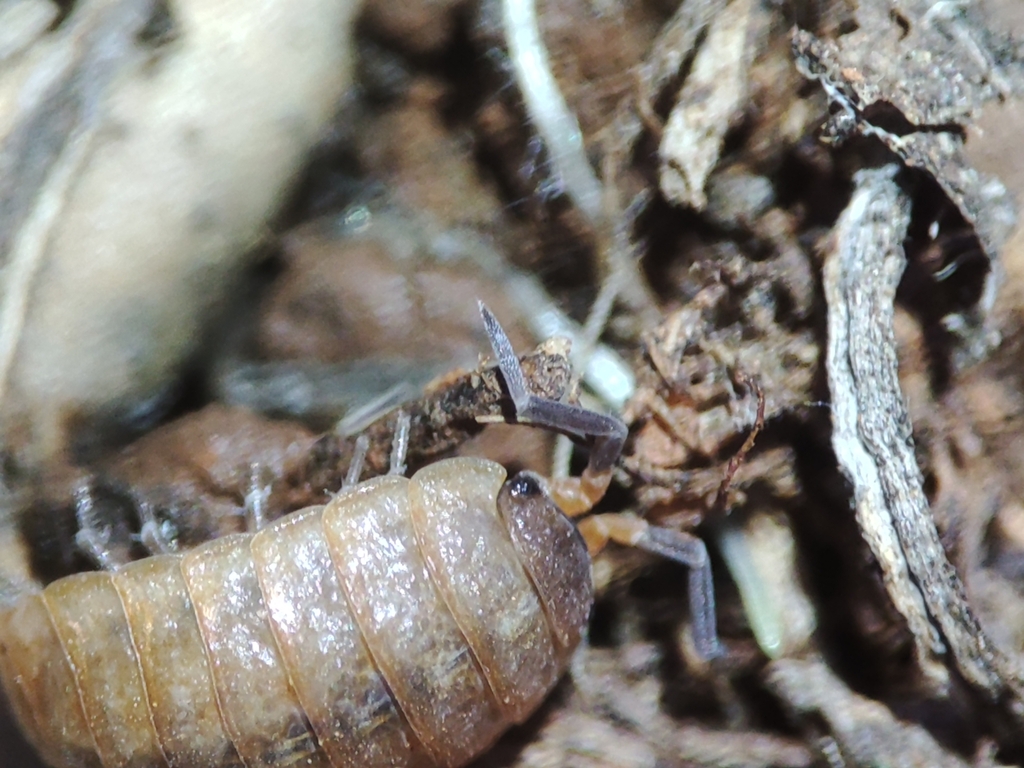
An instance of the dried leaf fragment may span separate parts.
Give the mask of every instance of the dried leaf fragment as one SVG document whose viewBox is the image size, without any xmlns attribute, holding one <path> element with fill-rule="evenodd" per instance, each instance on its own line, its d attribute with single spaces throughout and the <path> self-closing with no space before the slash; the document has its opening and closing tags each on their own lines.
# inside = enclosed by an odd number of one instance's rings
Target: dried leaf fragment
<svg viewBox="0 0 1024 768">
<path fill-rule="evenodd" d="M 640 92 L 635 99 L 632 95 L 623 99 L 612 122 L 604 132 L 603 140 L 607 143 L 612 154 L 624 160 L 645 128 L 643 115 L 650 113 L 660 93 L 678 74 L 685 61 L 691 56 L 699 38 L 725 6 L 727 0 L 693 0 L 680 4 L 670 20 L 664 24 L 652 46 L 651 51 L 640 67 L 638 75 L 638 88 Z"/>
<path fill-rule="evenodd" d="M 747 74 L 753 55 L 753 46 L 750 39 L 757 26 L 757 11 L 752 0 L 734 0 L 711 23 L 707 38 L 697 54 L 691 72 L 684 83 L 666 124 L 660 147 L 660 188 L 665 197 L 675 203 L 701 210 L 707 205 L 705 186 L 708 177 L 718 160 L 726 132 L 747 97 Z"/>
</svg>

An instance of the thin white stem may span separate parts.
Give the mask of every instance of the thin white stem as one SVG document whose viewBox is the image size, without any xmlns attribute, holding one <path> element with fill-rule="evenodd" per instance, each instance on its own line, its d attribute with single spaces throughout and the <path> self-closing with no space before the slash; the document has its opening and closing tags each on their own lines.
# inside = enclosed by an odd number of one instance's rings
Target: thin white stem
<svg viewBox="0 0 1024 768">
<path fill-rule="evenodd" d="M 537 132 L 545 144 L 555 173 L 559 176 L 567 195 L 596 228 L 603 220 L 603 190 L 586 157 L 583 139 L 577 120 L 566 104 L 552 72 L 548 55 L 540 34 L 534 0 L 503 0 L 503 20 L 505 35 L 517 83 Z"/>
</svg>

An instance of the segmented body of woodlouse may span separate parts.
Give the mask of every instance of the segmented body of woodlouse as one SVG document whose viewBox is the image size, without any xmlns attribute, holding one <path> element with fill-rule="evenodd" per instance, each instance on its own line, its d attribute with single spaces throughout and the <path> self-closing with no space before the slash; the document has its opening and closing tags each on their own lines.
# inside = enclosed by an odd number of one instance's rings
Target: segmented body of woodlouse
<svg viewBox="0 0 1024 768">
<path fill-rule="evenodd" d="M 66 577 L 0 613 L 3 684 L 24 728 L 47 762 L 60 768 L 134 766 L 320 766 L 461 765 L 486 748 L 511 724 L 527 717 L 555 683 L 578 640 L 589 611 L 592 590 L 586 548 L 573 526 L 528 475 L 505 482 L 501 465 L 478 459 L 451 459 L 431 465 L 409 479 L 387 475 L 345 490 L 327 506 L 296 513 L 253 535 L 240 534 L 216 540 L 186 554 L 152 557 L 113 571 Z"/>
<path fill-rule="evenodd" d="M 553 687 L 578 642 L 593 600 L 587 546 L 553 498 L 585 509 L 603 494 L 626 431 L 618 419 L 526 395 L 516 357 L 494 318 L 482 310 L 519 418 L 580 435 L 598 435 L 588 470 L 578 484 L 547 484 L 528 472 L 506 481 L 502 466 L 482 459 L 448 459 L 423 468 L 410 479 L 391 474 L 348 487 L 325 506 L 299 511 L 254 534 L 238 534 L 215 540 L 184 554 L 152 557 L 111 571 L 76 574 L 0 609 L 0 680 L 21 725 L 44 759 L 55 768 L 218 768 L 222 766 L 461 766 L 487 748 L 510 724 L 523 721 Z"/>
</svg>

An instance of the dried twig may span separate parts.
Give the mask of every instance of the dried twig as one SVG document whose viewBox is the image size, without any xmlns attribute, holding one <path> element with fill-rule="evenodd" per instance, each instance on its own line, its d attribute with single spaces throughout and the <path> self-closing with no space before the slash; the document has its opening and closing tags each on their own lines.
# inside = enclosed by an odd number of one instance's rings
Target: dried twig
<svg viewBox="0 0 1024 768">
<path fill-rule="evenodd" d="M 736 473 L 753 447 L 757 437 L 764 427 L 765 419 L 765 395 L 757 379 L 741 373 L 738 378 L 746 386 L 753 391 L 757 400 L 757 409 L 754 423 L 750 432 L 739 449 L 728 462 L 725 474 L 716 494 L 712 507 L 714 513 L 723 513 L 728 503 L 728 492 Z"/>
<path fill-rule="evenodd" d="M 452 376 L 437 382 L 420 400 L 403 405 L 401 412 L 409 417 L 409 423 L 407 463 L 415 467 L 452 450 L 482 429 L 486 421 L 504 421 L 509 406 L 497 368 L 493 367 L 477 372 Z M 357 438 L 328 433 L 319 439 L 310 454 L 304 475 L 304 484 L 313 498 L 325 491 L 337 491 L 354 452 Z M 533 353 L 520 358 L 530 393 L 559 401 L 569 394 L 573 384 L 572 369 L 564 353 L 549 342 Z M 387 472 L 398 414 L 393 412 L 376 421 L 361 433 L 369 440 L 361 477 L 370 477 Z"/>
<path fill-rule="evenodd" d="M 581 130 L 575 116 L 567 106 L 552 72 L 546 49 L 541 38 L 534 0 L 504 0 L 502 7 L 505 35 L 516 80 L 530 116 L 549 153 L 554 172 L 560 179 L 567 194 L 576 206 L 596 228 L 601 221 L 603 213 L 603 190 L 586 157 Z"/>
<path fill-rule="evenodd" d="M 935 768 L 967 768 L 968 763 L 943 747 L 921 726 L 901 722 L 884 705 L 853 693 L 820 659 L 807 660 L 781 659 L 771 663 L 767 671 L 768 684 L 782 697 L 798 716 L 819 716 L 824 719 L 842 754 L 842 765 L 893 765 Z"/>
</svg>

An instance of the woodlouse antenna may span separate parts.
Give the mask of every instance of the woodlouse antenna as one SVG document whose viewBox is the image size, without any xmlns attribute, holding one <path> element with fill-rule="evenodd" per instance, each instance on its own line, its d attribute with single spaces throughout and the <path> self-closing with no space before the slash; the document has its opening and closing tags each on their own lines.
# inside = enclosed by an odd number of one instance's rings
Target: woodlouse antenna
<svg viewBox="0 0 1024 768">
<path fill-rule="evenodd" d="M 516 417 L 518 421 L 570 434 L 581 439 L 593 439 L 593 446 L 587 471 L 599 474 L 609 472 L 620 454 L 627 435 L 627 429 L 624 423 L 616 417 L 596 412 L 579 406 L 541 398 L 528 393 L 519 360 L 505 332 L 493 314 L 483 303 L 478 302 L 486 331 L 510 396 L 514 404 Z"/>
<path fill-rule="evenodd" d="M 689 567 L 688 592 L 692 618 L 694 648 L 703 659 L 710 660 L 723 655 L 723 650 L 718 637 L 712 569 L 706 546 L 701 539 L 684 532 L 652 525 L 642 518 L 623 513 L 608 513 L 590 516 L 578 523 L 578 529 L 586 542 L 592 556 L 603 549 L 609 541 L 647 551 Z"/>
<path fill-rule="evenodd" d="M 479 305 L 485 328 L 514 407 L 517 421 L 565 433 L 584 440 L 593 439 L 588 465 L 581 476 L 553 479 L 550 483 L 551 494 L 565 513 L 574 516 L 586 513 L 603 497 L 610 483 L 613 467 L 621 452 L 628 433 L 627 427 L 620 419 L 575 405 L 534 396 L 527 392 L 523 373 L 511 343 L 497 319 L 481 301 Z"/>
<path fill-rule="evenodd" d="M 624 444 L 628 431 L 624 423 L 615 417 L 595 412 L 582 407 L 538 397 L 527 393 L 524 375 L 510 341 L 493 314 L 480 302 L 480 311 L 518 420 L 594 441 L 588 465 L 580 478 L 560 478 L 549 481 L 550 494 L 564 513 L 574 516 L 587 512 L 602 498 L 610 482 L 611 472 Z M 592 552 L 598 551 L 609 540 L 647 550 L 688 566 L 690 570 L 688 590 L 693 620 L 694 644 L 698 653 L 705 659 L 713 659 L 723 654 L 716 628 L 714 589 L 710 562 L 705 545 L 701 540 L 680 532 L 651 526 L 644 520 L 614 513 L 587 518 L 578 526 Z M 759 395 L 759 418 L 755 433 L 763 422 L 764 395 L 754 381 L 748 381 Z M 752 437 L 741 451 L 736 467 L 752 444 Z"/>
</svg>

